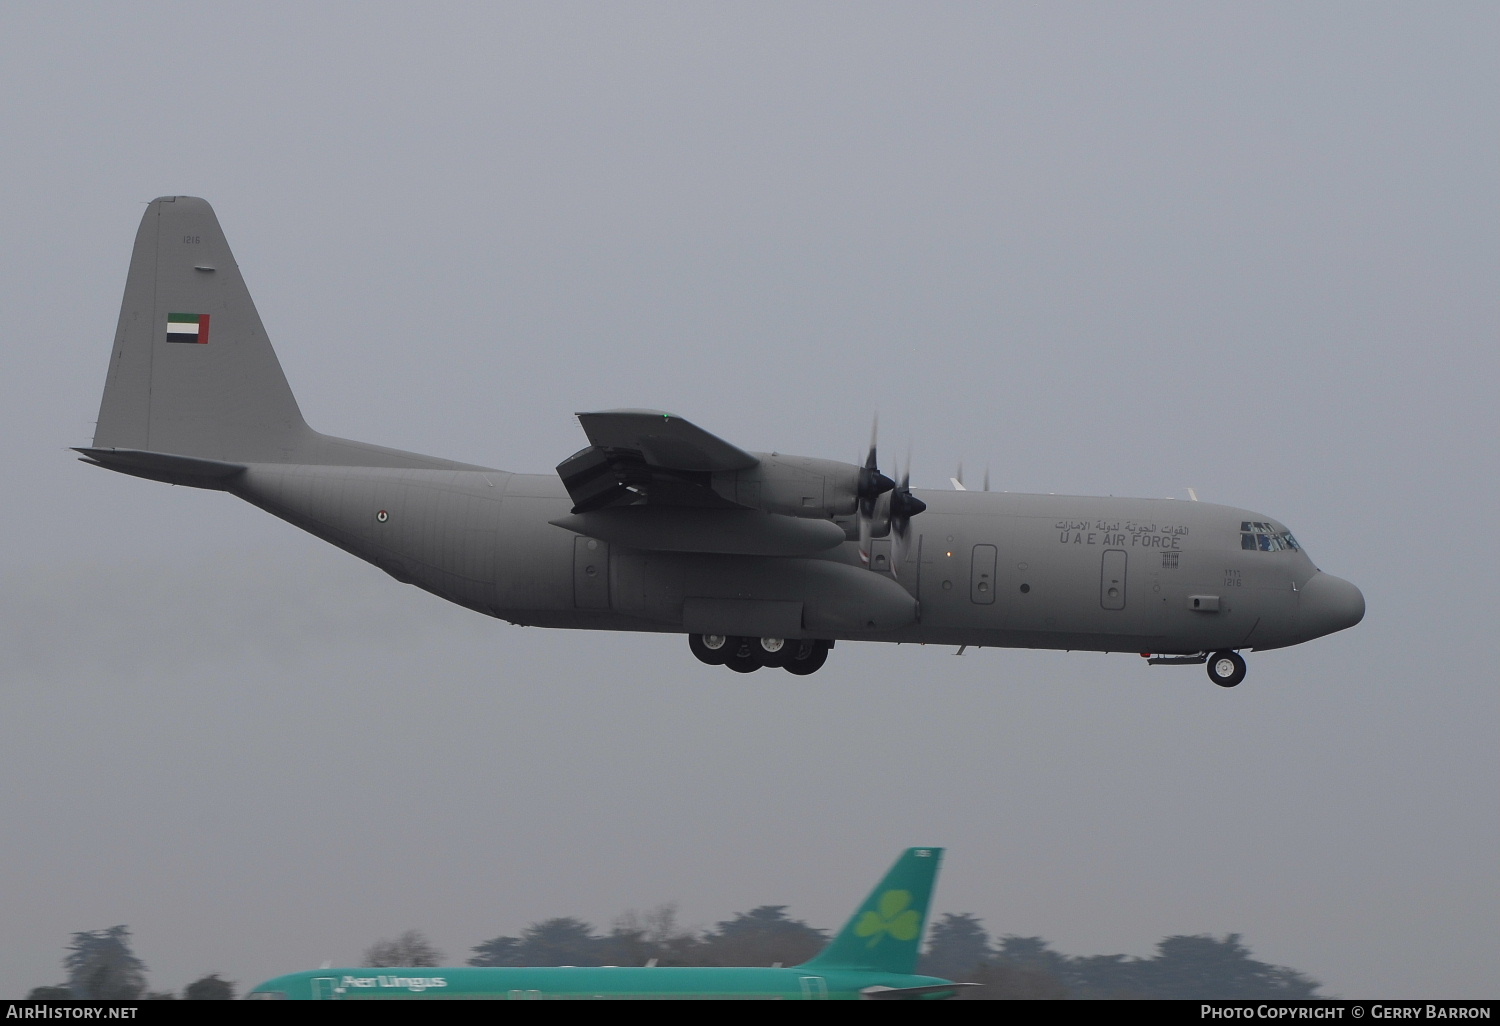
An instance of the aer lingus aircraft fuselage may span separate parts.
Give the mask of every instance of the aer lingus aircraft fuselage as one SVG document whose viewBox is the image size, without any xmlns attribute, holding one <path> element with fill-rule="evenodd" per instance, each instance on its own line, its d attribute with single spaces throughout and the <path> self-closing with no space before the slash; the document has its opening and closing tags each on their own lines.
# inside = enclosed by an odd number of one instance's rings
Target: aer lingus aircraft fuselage
<svg viewBox="0 0 1500 1026">
<path fill-rule="evenodd" d="M 912 848 L 904 852 L 824 951 L 801 965 L 790 967 L 585 967 L 327 968 L 284 975 L 260 984 L 246 997 L 261 1000 L 641 998 L 932 1000 L 953 997 L 965 984 L 914 973 L 943 848 Z"/>
<path fill-rule="evenodd" d="M 1206 662 L 1214 682 L 1233 687 L 1246 673 L 1239 650 L 1287 647 L 1355 625 L 1364 615 L 1364 598 L 1353 584 L 1318 570 L 1281 522 L 1254 511 L 1191 501 L 912 489 L 878 472 L 873 441 L 866 465 L 745 451 L 674 415 L 642 409 L 578 414 L 590 444 L 548 474 L 510 473 L 323 435 L 305 423 L 211 208 L 201 198 L 169 197 L 151 202 L 137 236 L 94 442 L 80 451 L 89 462 L 139 477 L 230 492 L 442 598 L 519 625 L 687 634 L 695 656 L 744 672 L 770 665 L 808 674 L 821 666 L 836 639 L 1142 653 L 1166 662 Z"/>
<path fill-rule="evenodd" d="M 341 968 L 302 972 L 271 979 L 246 996 L 253 1000 L 393 1000 L 704 999 L 773 1000 L 944 999 L 956 995 L 956 985 L 938 978 L 873 971 L 822 969 L 815 967 L 562 967 L 508 968 Z"/>
</svg>

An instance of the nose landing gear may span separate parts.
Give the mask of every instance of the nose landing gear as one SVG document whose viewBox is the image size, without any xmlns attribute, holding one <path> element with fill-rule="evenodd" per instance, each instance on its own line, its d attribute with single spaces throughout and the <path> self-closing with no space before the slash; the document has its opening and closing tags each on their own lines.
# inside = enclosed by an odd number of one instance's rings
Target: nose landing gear
<svg viewBox="0 0 1500 1026">
<path fill-rule="evenodd" d="M 726 665 L 735 672 L 750 673 L 762 667 L 783 668 L 796 675 L 810 675 L 822 667 L 834 642 L 823 639 L 758 638 L 707 634 L 693 634 L 688 637 L 690 649 L 696 658 L 709 665 Z"/>
<path fill-rule="evenodd" d="M 1243 681 L 1247 671 L 1246 662 L 1238 653 L 1230 650 L 1221 650 L 1210 656 L 1207 662 L 1207 672 L 1213 683 L 1226 688 L 1232 688 Z"/>
<path fill-rule="evenodd" d="M 1247 669 L 1245 659 L 1233 650 L 1220 650 L 1212 654 L 1202 653 L 1195 655 L 1154 655 L 1148 652 L 1141 653 L 1151 665 L 1188 665 L 1205 664 L 1209 678 L 1220 687 L 1229 688 L 1235 687 L 1245 679 Z"/>
</svg>

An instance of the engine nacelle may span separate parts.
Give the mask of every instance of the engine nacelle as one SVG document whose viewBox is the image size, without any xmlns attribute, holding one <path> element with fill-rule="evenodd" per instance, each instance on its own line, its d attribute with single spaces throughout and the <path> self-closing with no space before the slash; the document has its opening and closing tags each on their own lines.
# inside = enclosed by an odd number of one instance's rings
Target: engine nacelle
<svg viewBox="0 0 1500 1026">
<path fill-rule="evenodd" d="M 827 519 L 852 514 L 856 508 L 860 471 L 858 466 L 838 461 L 768 453 L 756 453 L 758 465 L 744 470 L 716 472 L 711 475 L 711 488 L 722 498 L 741 506 L 793 517 Z"/>
</svg>

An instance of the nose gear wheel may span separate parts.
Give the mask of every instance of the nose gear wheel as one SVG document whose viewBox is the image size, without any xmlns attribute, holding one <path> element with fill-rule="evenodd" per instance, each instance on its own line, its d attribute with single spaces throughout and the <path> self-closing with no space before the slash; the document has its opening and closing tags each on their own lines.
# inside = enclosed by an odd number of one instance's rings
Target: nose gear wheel
<svg viewBox="0 0 1500 1026">
<path fill-rule="evenodd" d="M 1246 674 L 1246 663 L 1242 656 L 1232 650 L 1221 650 L 1210 656 L 1207 662 L 1207 671 L 1210 678 L 1214 683 L 1222 687 L 1231 688 L 1242 682 Z"/>
</svg>

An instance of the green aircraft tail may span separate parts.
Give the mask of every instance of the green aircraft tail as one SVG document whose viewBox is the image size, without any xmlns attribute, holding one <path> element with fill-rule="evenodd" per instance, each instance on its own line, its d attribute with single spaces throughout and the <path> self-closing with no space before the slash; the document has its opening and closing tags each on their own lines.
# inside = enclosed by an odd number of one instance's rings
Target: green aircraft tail
<svg viewBox="0 0 1500 1026">
<path fill-rule="evenodd" d="M 872 970 L 906 974 L 915 972 L 932 893 L 943 853 L 942 848 L 910 848 L 900 857 L 827 948 L 799 968 L 823 970 L 840 969 Z"/>
</svg>

